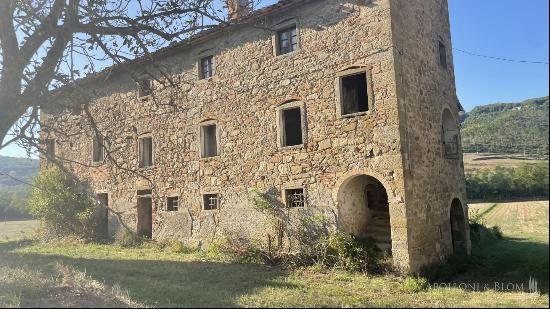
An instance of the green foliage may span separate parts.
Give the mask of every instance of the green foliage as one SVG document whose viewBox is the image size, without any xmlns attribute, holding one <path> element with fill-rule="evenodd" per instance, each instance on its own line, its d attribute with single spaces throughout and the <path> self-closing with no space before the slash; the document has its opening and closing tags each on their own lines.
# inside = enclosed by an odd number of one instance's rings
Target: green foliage
<svg viewBox="0 0 550 309">
<path fill-rule="evenodd" d="M 194 253 L 198 251 L 198 249 L 192 247 L 187 245 L 181 241 L 177 239 L 166 238 L 158 242 L 158 246 L 166 251 L 173 253 L 187 254 Z"/>
<path fill-rule="evenodd" d="M 30 196 L 30 193 L 28 189 L 24 187 L 12 187 L 10 188 L 0 188 L 0 220 L 7 219 L 23 219 L 31 217 L 29 212 L 28 205 L 28 200 Z"/>
<path fill-rule="evenodd" d="M 410 277 L 410 276 L 405 278 L 401 284 L 401 288 L 403 292 L 411 294 L 420 292 L 424 290 L 428 287 L 428 281 L 426 278 L 420 277 Z"/>
<path fill-rule="evenodd" d="M 60 169 L 56 167 L 41 170 L 40 174 L 34 179 L 30 206 L 30 210 L 33 216 L 41 221 L 44 234 L 47 237 L 76 237 L 88 240 L 96 239 L 100 237 L 99 225 L 97 218 L 101 217 L 95 214 L 104 209 L 93 199 L 81 190 L 81 185 L 77 184 L 70 176 Z"/>
<path fill-rule="evenodd" d="M 527 163 L 520 164 L 516 169 L 499 167 L 494 170 L 482 170 L 471 172 L 466 174 L 466 186 L 468 198 L 473 199 L 506 199 L 514 197 L 549 197 L 549 171 L 548 164 L 544 162 L 534 163 L 535 164 Z"/>
<path fill-rule="evenodd" d="M 525 152 L 531 155 L 546 156 L 550 153 L 548 140 L 549 132 L 549 97 L 528 100 L 520 103 L 500 103 L 475 107 L 471 112 L 462 115 L 461 133 L 463 150 L 467 152 L 517 153 Z"/>
<path fill-rule="evenodd" d="M 124 229 L 119 229 L 116 233 L 114 237 L 114 243 L 122 247 L 127 248 L 135 248 L 141 246 L 143 243 L 143 239 L 139 237 L 134 233 L 123 228 Z"/>
<path fill-rule="evenodd" d="M 501 230 L 498 226 L 488 226 L 485 219 L 484 220 L 484 215 L 490 211 L 496 204 L 491 207 L 484 213 L 480 213 L 476 211 L 469 216 L 470 238 L 472 246 L 480 247 L 501 239 L 503 238 L 503 234 Z"/>
<path fill-rule="evenodd" d="M 352 272 L 358 271 L 364 273 L 380 273 L 389 271 L 391 267 L 390 259 L 371 243 L 358 239 L 352 235 L 348 234 L 344 232 L 336 231 L 322 238 L 317 245 L 317 252 L 313 259 L 319 264 L 329 268 L 334 268 Z"/>
</svg>

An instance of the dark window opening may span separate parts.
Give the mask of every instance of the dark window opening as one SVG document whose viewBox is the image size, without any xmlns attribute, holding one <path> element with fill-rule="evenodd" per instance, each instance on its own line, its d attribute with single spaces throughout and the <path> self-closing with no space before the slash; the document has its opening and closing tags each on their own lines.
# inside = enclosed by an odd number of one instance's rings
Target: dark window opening
<svg viewBox="0 0 550 309">
<path fill-rule="evenodd" d="M 301 208 L 305 207 L 305 198 L 304 191 L 303 187 L 298 189 L 287 189 L 285 190 L 286 196 L 286 206 L 289 208 Z"/>
<path fill-rule="evenodd" d="M 291 27 L 277 32 L 277 37 L 278 55 L 286 54 L 294 51 L 298 49 L 298 44 L 297 29 L 295 25 Z"/>
<path fill-rule="evenodd" d="M 97 196 L 101 206 L 104 208 L 97 212 L 99 217 L 98 220 L 99 225 L 98 228 L 103 237 L 107 237 L 108 235 L 108 210 L 109 202 L 108 193 L 99 193 Z"/>
<path fill-rule="evenodd" d="M 201 127 L 201 133 L 202 141 L 201 139 L 202 147 L 202 157 L 205 158 L 217 156 L 217 146 L 216 125 L 214 124 L 212 125 L 206 125 Z"/>
<path fill-rule="evenodd" d="M 138 96 L 141 97 L 139 98 L 148 96 L 152 94 L 152 80 L 150 79 L 142 79 L 138 81 Z"/>
<path fill-rule="evenodd" d="M 104 147 L 104 138 L 101 136 L 95 136 L 93 139 L 93 145 L 92 149 L 93 155 L 93 162 L 101 162 L 103 161 L 105 156 Z"/>
<path fill-rule="evenodd" d="M 178 211 L 179 209 L 179 197 L 168 197 L 167 200 L 167 211 Z"/>
<path fill-rule="evenodd" d="M 298 108 L 287 109 L 282 111 L 283 131 L 283 146 L 292 146 L 299 145 L 303 144 L 302 127 L 302 121 L 301 110 L 298 106 Z"/>
<path fill-rule="evenodd" d="M 213 210 L 218 209 L 219 205 L 219 199 L 218 194 L 204 194 L 203 196 L 203 200 L 204 210 Z"/>
<path fill-rule="evenodd" d="M 203 58 L 200 60 L 201 74 L 201 79 L 204 79 L 212 77 L 214 73 L 213 70 L 213 56 L 210 56 Z"/>
<path fill-rule="evenodd" d="M 341 101 L 342 115 L 354 114 L 355 113 L 368 111 L 369 107 L 367 87 L 367 82 L 366 73 L 362 73 L 358 74 L 341 77 Z"/>
<path fill-rule="evenodd" d="M 139 166 L 140 168 L 149 167 L 153 165 L 153 152 L 152 137 L 145 137 L 139 139 Z"/>
<path fill-rule="evenodd" d="M 446 47 L 440 40 L 439 42 L 439 58 L 440 64 L 443 68 L 447 69 L 447 58 Z"/>
<path fill-rule="evenodd" d="M 47 139 L 45 140 L 46 150 L 45 148 L 46 155 L 50 157 L 51 158 L 55 157 L 55 139 Z"/>
</svg>

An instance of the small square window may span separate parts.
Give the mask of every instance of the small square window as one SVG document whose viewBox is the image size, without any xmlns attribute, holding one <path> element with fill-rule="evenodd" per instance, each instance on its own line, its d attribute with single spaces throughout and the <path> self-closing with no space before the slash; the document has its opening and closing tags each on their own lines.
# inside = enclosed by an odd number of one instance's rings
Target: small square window
<svg viewBox="0 0 550 309">
<path fill-rule="evenodd" d="M 152 84 L 152 80 L 147 78 L 143 78 L 138 81 L 138 97 L 141 98 L 146 97 L 152 94 L 152 90 L 153 88 Z"/>
<path fill-rule="evenodd" d="M 204 194 L 203 197 L 203 206 L 204 210 L 215 210 L 219 208 L 219 198 L 218 194 Z"/>
<path fill-rule="evenodd" d="M 340 93 L 341 115 L 347 115 L 361 112 L 365 112 L 369 110 L 369 99 L 367 85 L 367 75 L 365 71 L 360 73 L 341 77 L 340 82 Z"/>
<path fill-rule="evenodd" d="M 297 189 L 287 189 L 285 190 L 286 200 L 286 207 L 289 208 L 301 208 L 305 207 L 305 199 L 304 190 L 303 188 L 299 188 Z"/>
<path fill-rule="evenodd" d="M 290 53 L 298 49 L 298 40 L 297 29 L 295 25 L 294 26 L 281 30 L 277 32 L 277 54 L 280 55 Z"/>
<path fill-rule="evenodd" d="M 212 56 L 207 56 L 209 57 L 205 57 L 200 60 L 200 78 L 202 79 L 206 79 L 211 77 L 214 75 L 213 66 L 214 57 Z"/>
<path fill-rule="evenodd" d="M 447 69 L 447 59 L 446 46 L 442 43 L 444 42 L 439 41 L 439 61 L 441 66 L 445 69 Z"/>
<path fill-rule="evenodd" d="M 145 137 L 139 139 L 139 167 L 142 168 L 149 167 L 153 165 L 153 150 L 152 137 Z"/>
<path fill-rule="evenodd" d="M 175 212 L 179 210 L 179 197 L 167 197 L 167 211 L 171 212 Z"/>
</svg>

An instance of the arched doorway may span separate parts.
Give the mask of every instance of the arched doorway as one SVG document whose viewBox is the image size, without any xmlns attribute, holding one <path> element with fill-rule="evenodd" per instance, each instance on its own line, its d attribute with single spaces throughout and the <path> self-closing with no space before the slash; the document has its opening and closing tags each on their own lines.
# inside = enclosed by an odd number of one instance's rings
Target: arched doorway
<svg viewBox="0 0 550 309">
<path fill-rule="evenodd" d="M 451 204 L 450 218 L 451 232 L 453 248 L 455 254 L 467 254 L 467 245 L 466 224 L 466 220 L 463 208 L 460 200 L 455 198 Z"/>
<path fill-rule="evenodd" d="M 361 239 L 372 241 L 380 249 L 391 253 L 391 233 L 389 209 L 388 197 L 387 192 L 382 183 L 374 177 L 366 175 L 358 175 L 352 177 L 344 182 L 340 187 L 338 193 L 339 225 L 342 230 L 355 236 Z"/>
</svg>

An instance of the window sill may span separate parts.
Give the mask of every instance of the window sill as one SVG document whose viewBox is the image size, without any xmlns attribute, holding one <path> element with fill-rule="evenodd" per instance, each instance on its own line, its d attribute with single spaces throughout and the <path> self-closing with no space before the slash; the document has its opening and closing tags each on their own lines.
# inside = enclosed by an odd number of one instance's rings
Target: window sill
<svg viewBox="0 0 550 309">
<path fill-rule="evenodd" d="M 361 116 L 365 116 L 372 115 L 373 113 L 373 111 L 362 111 L 364 112 L 359 112 L 348 114 L 341 114 L 340 117 L 342 119 L 347 118 L 351 118 Z"/>
<path fill-rule="evenodd" d="M 107 163 L 104 161 L 100 161 L 94 162 L 94 160 L 91 164 L 91 166 L 95 167 L 99 167 L 104 165 Z"/>
<path fill-rule="evenodd" d="M 302 50 L 303 49 L 299 48 L 298 49 L 288 53 L 282 54 L 276 54 L 275 57 L 278 58 L 290 57 L 294 55 L 299 54 Z"/>
<path fill-rule="evenodd" d="M 219 155 L 215 155 L 217 156 L 207 157 L 202 157 L 198 159 L 201 161 L 212 161 L 220 159 L 221 156 Z"/>
<path fill-rule="evenodd" d="M 138 95 L 137 97 L 139 101 L 148 101 L 151 97 L 152 99 L 152 94 L 148 94 L 150 95 L 140 96 Z"/>
<path fill-rule="evenodd" d="M 202 83 L 206 83 L 211 82 L 215 79 L 213 78 L 217 75 L 213 75 L 213 76 L 206 78 L 199 78 L 197 81 L 198 84 Z"/>
<path fill-rule="evenodd" d="M 138 167 L 138 171 L 146 171 L 155 169 L 155 167 L 153 164 L 152 166 L 142 167 Z"/>
<path fill-rule="evenodd" d="M 299 144 L 301 145 L 285 146 L 279 146 L 279 150 L 283 150 L 281 151 L 288 150 L 297 150 L 306 149 L 306 144 Z"/>
</svg>

